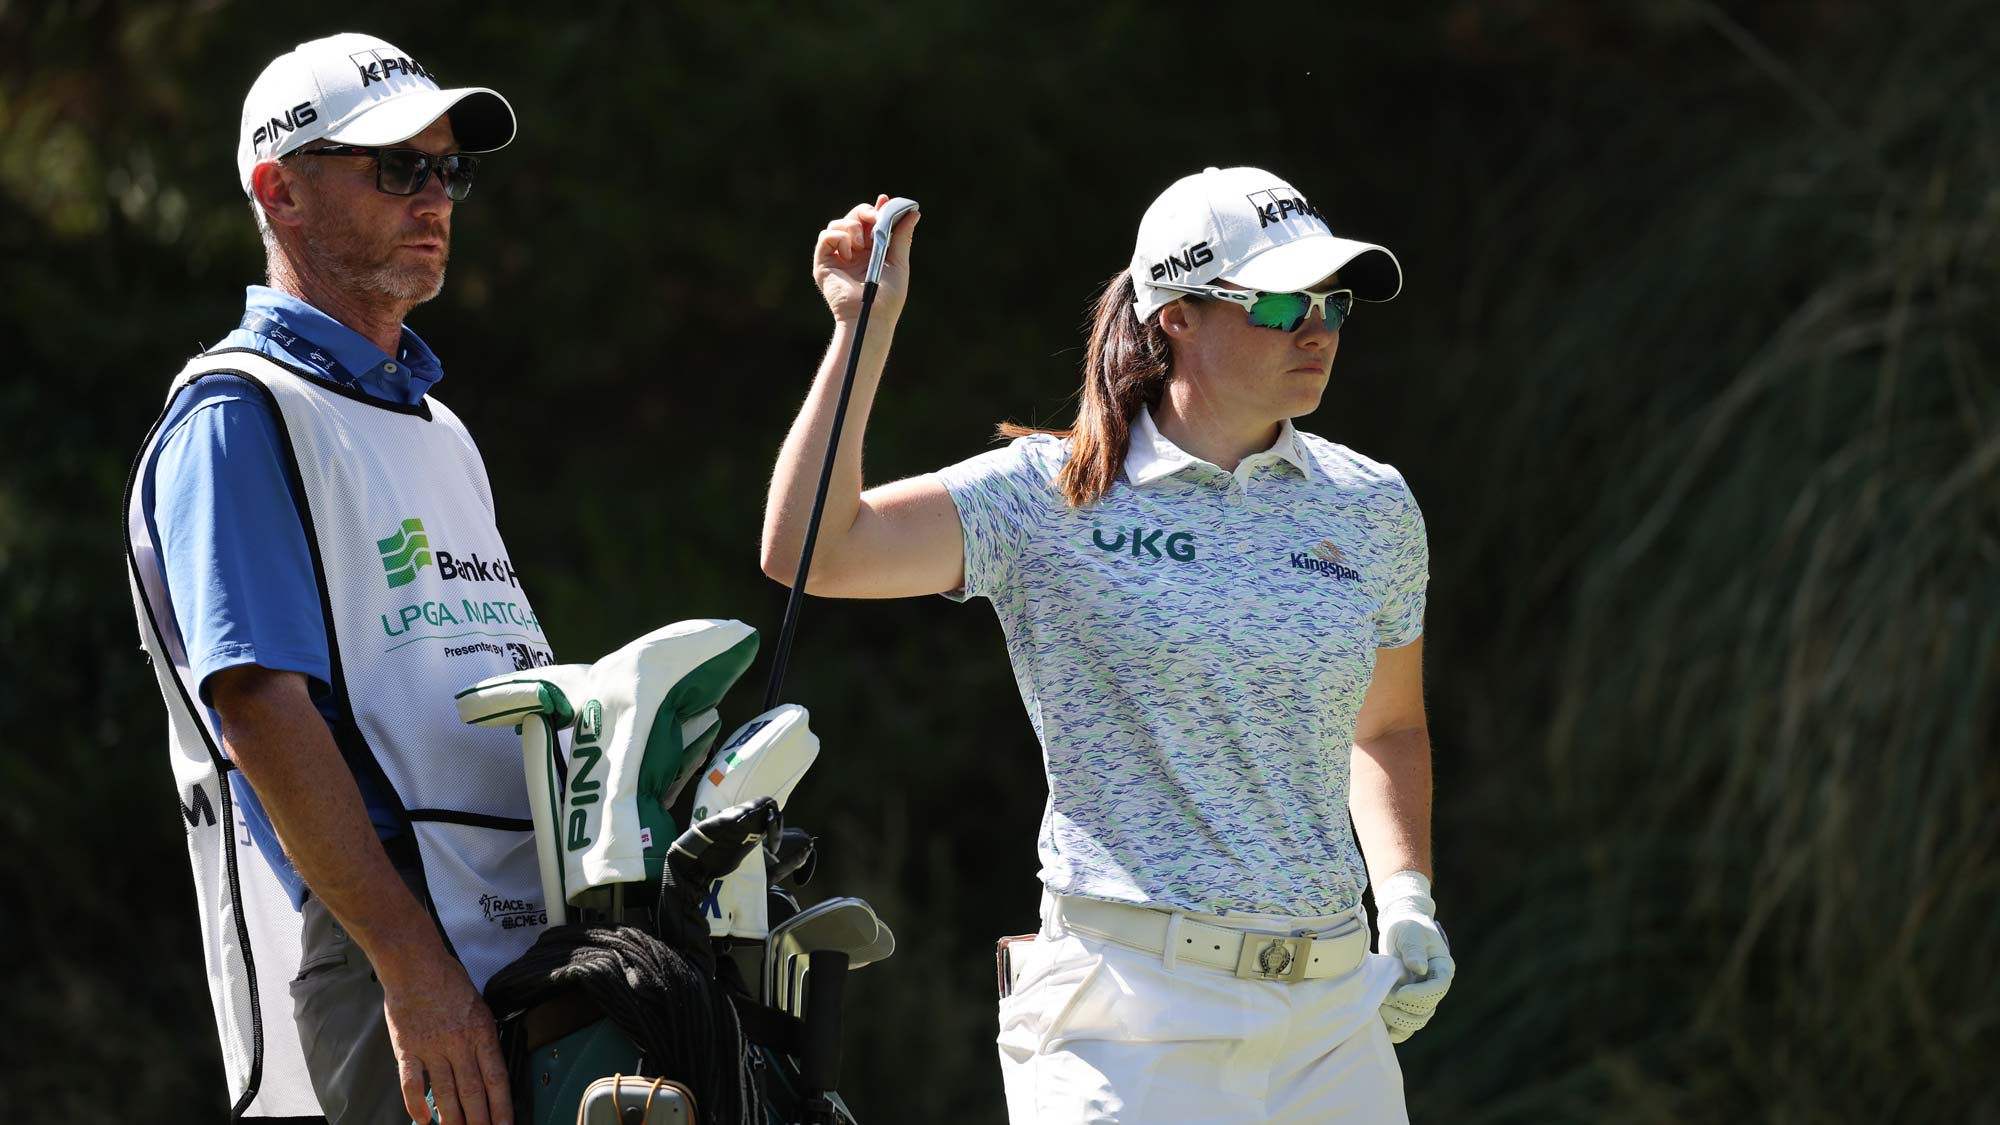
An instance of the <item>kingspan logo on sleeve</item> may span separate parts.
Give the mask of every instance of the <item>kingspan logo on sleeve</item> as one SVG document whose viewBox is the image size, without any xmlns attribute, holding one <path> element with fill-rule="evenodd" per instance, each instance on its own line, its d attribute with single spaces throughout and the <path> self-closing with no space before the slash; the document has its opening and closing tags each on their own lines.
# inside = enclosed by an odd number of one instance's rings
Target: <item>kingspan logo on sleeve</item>
<svg viewBox="0 0 2000 1125">
<path fill-rule="evenodd" d="M 502 582 L 519 587 L 518 575 L 506 558 L 483 559 L 476 552 L 460 558 L 445 550 L 434 548 L 420 518 L 406 518 L 390 536 L 377 541 L 388 587 L 393 590 L 415 581 L 419 568 L 435 565 L 440 579 L 448 581 Z"/>
<path fill-rule="evenodd" d="M 1290 553 L 1290 565 L 1295 569 L 1306 570 L 1344 582 L 1359 582 L 1362 578 L 1360 573 L 1348 565 L 1343 551 L 1330 540 L 1323 540 L 1307 551 Z"/>
</svg>

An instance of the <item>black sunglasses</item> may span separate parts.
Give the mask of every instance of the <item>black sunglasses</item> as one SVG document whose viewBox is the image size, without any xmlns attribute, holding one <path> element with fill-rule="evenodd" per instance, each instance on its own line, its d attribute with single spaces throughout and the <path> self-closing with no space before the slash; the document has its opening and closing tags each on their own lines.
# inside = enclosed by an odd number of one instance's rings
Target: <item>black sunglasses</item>
<svg viewBox="0 0 2000 1125">
<path fill-rule="evenodd" d="M 475 156 L 459 153 L 436 155 L 412 148 L 392 148 L 334 145 L 321 148 L 296 152 L 292 156 L 353 156 L 372 157 L 376 162 L 376 187 L 383 193 L 402 196 L 413 195 L 422 190 L 432 172 L 436 171 L 448 197 L 455 202 L 468 197 L 479 161 Z"/>
</svg>

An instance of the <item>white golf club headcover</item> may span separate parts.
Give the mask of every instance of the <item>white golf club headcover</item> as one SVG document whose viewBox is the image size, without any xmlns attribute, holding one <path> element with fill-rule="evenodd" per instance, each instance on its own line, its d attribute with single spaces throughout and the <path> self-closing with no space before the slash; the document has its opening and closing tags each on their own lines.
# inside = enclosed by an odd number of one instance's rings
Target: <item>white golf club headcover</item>
<svg viewBox="0 0 2000 1125">
<path fill-rule="evenodd" d="M 1392 1043 L 1401 1043 L 1426 1025 L 1451 985 L 1456 969 L 1444 934 L 1436 919 L 1429 878 L 1410 869 L 1387 877 L 1376 888 L 1379 954 L 1396 957 L 1402 964 L 1402 975 L 1379 1009 Z"/>
<path fill-rule="evenodd" d="M 570 748 L 561 833 L 566 885 L 570 900 L 591 887 L 658 878 L 658 867 L 675 835 L 662 799 L 680 772 L 685 751 L 718 725 L 717 704 L 756 656 L 756 630 L 738 621 L 694 620 L 671 624 L 639 638 L 592 664 L 584 697 L 576 698 L 576 724 Z M 656 862 L 649 873 L 649 852 Z"/>
<path fill-rule="evenodd" d="M 819 741 L 809 728 L 809 713 L 801 706 L 785 704 L 764 713 L 737 730 L 712 757 L 696 789 L 691 820 L 698 823 L 714 812 L 760 797 L 771 796 L 782 807 L 818 755 Z M 763 848 L 756 849 L 732 872 L 716 882 L 704 907 L 712 935 L 762 940 L 768 936 L 767 872 Z"/>
<path fill-rule="evenodd" d="M 587 690 L 590 665 L 573 664 L 544 667 L 509 673 L 483 680 L 457 693 L 456 704 L 460 720 L 465 724 L 495 727 L 518 727 L 526 714 L 540 714 L 557 730 L 566 728 L 573 722 L 575 701 L 581 700 Z"/>
<path fill-rule="evenodd" d="M 561 799 L 557 760 L 561 755 L 562 731 L 575 720 L 575 700 L 582 699 L 588 690 L 589 665 L 574 664 L 543 667 L 492 677 L 459 691 L 455 697 L 460 720 L 470 725 L 517 728 L 522 734 L 523 774 L 533 830 L 539 878 L 550 920 L 558 925 L 566 921 L 564 875 L 560 858 L 558 809 Z"/>
</svg>

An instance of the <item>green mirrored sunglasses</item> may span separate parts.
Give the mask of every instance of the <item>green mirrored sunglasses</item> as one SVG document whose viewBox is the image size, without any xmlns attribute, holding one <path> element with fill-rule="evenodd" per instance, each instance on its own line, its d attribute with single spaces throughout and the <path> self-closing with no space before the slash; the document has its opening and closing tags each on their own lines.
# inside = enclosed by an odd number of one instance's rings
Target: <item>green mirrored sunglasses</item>
<svg viewBox="0 0 2000 1125">
<path fill-rule="evenodd" d="M 1148 283 L 1155 288 L 1236 304 L 1245 309 L 1250 325 L 1289 333 L 1295 331 L 1315 313 L 1321 313 L 1329 331 L 1339 331 L 1353 306 L 1354 296 L 1351 290 L 1276 292 L 1201 285 L 1185 285 L 1156 281 Z"/>
</svg>

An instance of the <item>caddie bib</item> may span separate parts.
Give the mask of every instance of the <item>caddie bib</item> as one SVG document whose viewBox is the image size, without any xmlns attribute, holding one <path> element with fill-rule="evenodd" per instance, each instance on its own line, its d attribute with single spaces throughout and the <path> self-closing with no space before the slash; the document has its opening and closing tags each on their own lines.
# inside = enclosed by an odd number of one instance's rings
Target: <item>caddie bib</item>
<svg viewBox="0 0 2000 1125">
<path fill-rule="evenodd" d="M 408 406 L 383 402 L 245 349 L 197 356 L 175 379 L 167 403 L 204 375 L 242 376 L 262 392 L 285 435 L 326 626 L 333 691 L 342 717 L 333 735 L 349 765 L 394 801 L 421 868 L 427 906 L 476 988 L 527 949 L 546 925 L 518 740 L 511 730 L 461 724 L 453 698 L 458 689 L 489 676 L 552 663 L 552 653 L 497 528 L 487 475 L 476 447 L 458 418 L 432 398 Z M 170 713 L 170 744 L 200 908 L 205 954 L 235 1119 L 295 1118 L 319 1112 L 304 1071 L 285 983 L 296 970 L 300 922 L 274 876 L 236 831 L 220 738 L 195 689 L 137 484 L 161 435 L 156 422 L 127 486 L 128 553 L 140 630 Z"/>
</svg>

